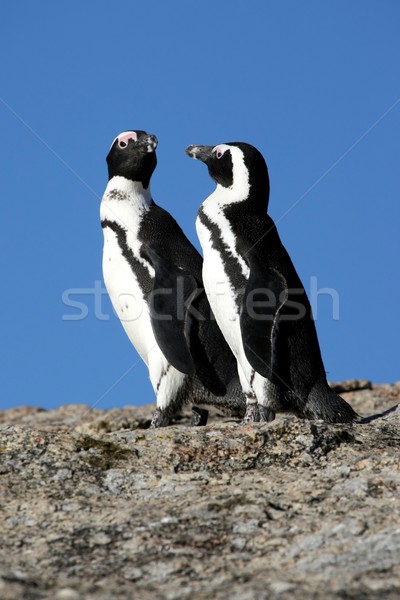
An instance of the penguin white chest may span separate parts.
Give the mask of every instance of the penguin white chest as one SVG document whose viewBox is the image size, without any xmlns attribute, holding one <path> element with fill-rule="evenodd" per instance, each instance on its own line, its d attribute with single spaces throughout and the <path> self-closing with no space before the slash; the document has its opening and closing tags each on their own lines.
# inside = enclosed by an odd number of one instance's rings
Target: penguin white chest
<svg viewBox="0 0 400 600">
<path fill-rule="evenodd" d="M 242 345 L 239 315 L 240 310 L 237 299 L 237 292 L 227 274 L 224 258 L 218 248 L 222 241 L 232 257 L 235 249 L 231 247 L 229 235 L 224 238 L 221 231 L 220 243 L 212 238 L 217 234 L 208 228 L 202 221 L 199 216 L 196 221 L 196 226 L 197 232 L 203 251 L 204 262 L 203 263 L 203 283 L 212 309 L 218 324 L 226 340 L 233 352 L 237 356 L 241 353 Z M 248 275 L 248 270 L 247 268 L 246 278 Z M 219 223 L 220 226 L 225 224 Z"/>
<path fill-rule="evenodd" d="M 148 364 L 148 355 L 156 343 L 152 329 L 148 306 L 144 296 L 143 290 L 137 278 L 128 262 L 124 257 L 115 232 L 106 226 L 104 230 L 103 269 L 103 275 L 107 290 L 114 308 L 130 340 L 143 360 Z"/>
</svg>

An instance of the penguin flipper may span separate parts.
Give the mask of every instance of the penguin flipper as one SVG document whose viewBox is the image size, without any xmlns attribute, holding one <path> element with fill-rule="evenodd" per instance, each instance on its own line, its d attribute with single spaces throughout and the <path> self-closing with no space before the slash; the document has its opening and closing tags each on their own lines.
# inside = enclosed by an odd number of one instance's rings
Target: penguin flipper
<svg viewBox="0 0 400 600">
<path fill-rule="evenodd" d="M 249 253 L 246 257 L 250 268 L 250 272 L 246 287 L 243 295 L 240 313 L 240 325 L 243 345 L 246 357 L 253 369 L 263 376 L 271 380 L 273 376 L 272 364 L 274 359 L 274 330 L 276 326 L 280 310 L 288 297 L 288 288 L 286 280 L 280 272 L 272 268 L 266 268 L 254 254 Z"/>
<path fill-rule="evenodd" d="M 153 288 L 148 297 L 149 303 L 152 329 L 158 345 L 168 362 L 179 371 L 186 374 L 193 374 L 196 369 L 189 349 L 190 323 L 188 316 L 188 307 L 190 303 L 190 299 L 197 290 L 197 284 L 195 278 L 185 270 L 179 268 L 159 255 L 147 245 L 142 248 L 142 254 L 152 265 L 155 272 Z"/>
</svg>

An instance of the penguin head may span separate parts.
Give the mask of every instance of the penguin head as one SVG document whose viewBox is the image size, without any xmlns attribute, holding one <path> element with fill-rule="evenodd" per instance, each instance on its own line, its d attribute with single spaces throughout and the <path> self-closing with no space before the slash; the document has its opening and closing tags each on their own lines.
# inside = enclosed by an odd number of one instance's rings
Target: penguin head
<svg viewBox="0 0 400 600">
<path fill-rule="evenodd" d="M 190 145 L 185 152 L 191 157 L 206 163 L 210 175 L 217 185 L 226 188 L 226 203 L 244 202 L 251 203 L 257 212 L 265 212 L 268 206 L 269 192 L 269 178 L 267 165 L 261 153 L 252 145 L 242 142 L 231 142 L 212 146 Z"/>
<path fill-rule="evenodd" d="M 146 190 L 148 188 L 151 176 L 157 164 L 157 160 L 155 151 L 158 143 L 156 136 L 148 134 L 146 131 L 139 130 L 121 132 L 114 140 L 106 159 L 108 167 L 109 179 L 115 176 L 121 176 L 136 182 L 140 182 Z"/>
</svg>

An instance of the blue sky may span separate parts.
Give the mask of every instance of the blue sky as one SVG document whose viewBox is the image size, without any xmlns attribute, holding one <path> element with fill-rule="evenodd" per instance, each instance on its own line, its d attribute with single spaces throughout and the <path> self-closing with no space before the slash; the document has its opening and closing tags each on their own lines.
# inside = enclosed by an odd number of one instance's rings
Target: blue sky
<svg viewBox="0 0 400 600">
<path fill-rule="evenodd" d="M 184 150 L 190 143 L 215 144 L 227 141 L 246 141 L 257 146 L 267 159 L 271 181 L 270 215 L 276 220 L 282 238 L 307 289 L 333 288 L 339 299 L 339 318 L 333 318 L 332 297 L 319 295 L 317 305 L 317 326 L 328 379 L 367 378 L 380 383 L 399 380 L 399 279 L 400 41 L 400 4 L 395 0 L 312 1 L 228 0 L 132 2 L 29 2 L 16 0 L 3 8 L 0 29 L 2 64 L 0 102 L 2 219 L 1 252 L 1 409 L 28 403 L 49 408 L 68 403 L 86 403 L 101 408 L 154 401 L 147 371 L 125 335 L 105 295 L 68 293 L 70 298 L 87 304 L 87 318 L 70 321 L 80 311 L 63 303 L 68 289 L 101 290 L 102 234 L 99 223 L 99 203 L 107 180 L 105 157 L 115 135 L 127 129 L 144 129 L 158 136 L 158 166 L 152 181 L 153 198 L 172 213 L 198 248 L 194 225 L 197 208 L 213 187 L 204 167 L 186 158 Z"/>
</svg>

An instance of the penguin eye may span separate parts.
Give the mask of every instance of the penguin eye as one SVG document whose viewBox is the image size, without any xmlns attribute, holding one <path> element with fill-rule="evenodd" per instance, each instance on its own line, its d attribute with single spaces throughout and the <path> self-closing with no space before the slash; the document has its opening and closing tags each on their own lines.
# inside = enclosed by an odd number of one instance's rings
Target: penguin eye
<svg viewBox="0 0 400 600">
<path fill-rule="evenodd" d="M 223 156 L 224 152 L 221 148 L 217 146 L 213 149 L 214 155 L 215 155 L 217 159 L 219 159 Z"/>
<path fill-rule="evenodd" d="M 137 142 L 138 138 L 137 132 L 133 131 L 128 131 L 120 134 L 116 139 L 118 140 L 118 144 L 117 144 L 120 149 L 125 149 L 128 145 L 130 140 L 134 141 L 132 142 Z"/>
</svg>

